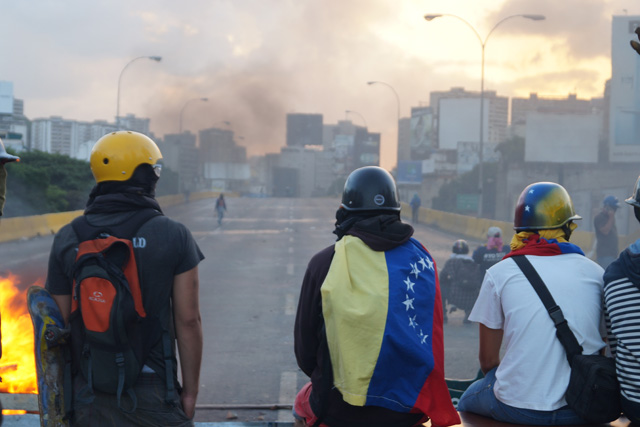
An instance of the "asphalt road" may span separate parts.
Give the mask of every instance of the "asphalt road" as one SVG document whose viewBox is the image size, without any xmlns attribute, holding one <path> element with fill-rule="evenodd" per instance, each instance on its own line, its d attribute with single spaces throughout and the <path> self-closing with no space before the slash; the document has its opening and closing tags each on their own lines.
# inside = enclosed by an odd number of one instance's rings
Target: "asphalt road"
<svg viewBox="0 0 640 427">
<path fill-rule="evenodd" d="M 258 421 L 291 421 L 289 409 L 271 410 L 265 408 L 279 404 L 291 404 L 296 392 L 309 379 L 298 369 L 293 352 L 293 326 L 300 285 L 309 259 L 317 252 L 336 241 L 332 233 L 337 199 L 250 198 L 228 198 L 227 203 L 228 211 L 222 226 L 218 226 L 213 206 L 214 200 L 200 200 L 166 209 L 166 214 L 188 226 L 206 257 L 200 265 L 200 298 L 204 337 L 204 356 L 196 421 Z M 24 289 L 34 283 L 44 283 L 49 251 L 53 238 L 48 236 L 0 244 L 0 276 L 15 274 Z M 477 353 L 477 326 L 462 324 L 462 312 L 451 313 L 445 329 L 445 373 L 450 378 L 472 378 L 478 370 Z M 416 224 L 415 237 L 429 249 L 441 269 L 449 255 L 452 243 L 460 237 Z M 470 242 L 473 250 L 480 242 Z"/>
</svg>

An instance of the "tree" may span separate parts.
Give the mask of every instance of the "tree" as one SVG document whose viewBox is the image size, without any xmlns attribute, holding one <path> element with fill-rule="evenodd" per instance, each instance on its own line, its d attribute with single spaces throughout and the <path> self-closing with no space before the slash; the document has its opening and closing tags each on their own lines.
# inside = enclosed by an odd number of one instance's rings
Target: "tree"
<svg viewBox="0 0 640 427">
<path fill-rule="evenodd" d="M 94 184 L 94 180 L 88 162 L 71 158 L 60 154 L 51 154 L 39 151 L 19 152 L 21 158 L 19 163 L 10 163 L 6 165 L 8 173 L 7 186 L 7 201 L 4 212 L 7 217 L 14 216 L 33 215 L 83 209 L 90 191 Z"/>
</svg>

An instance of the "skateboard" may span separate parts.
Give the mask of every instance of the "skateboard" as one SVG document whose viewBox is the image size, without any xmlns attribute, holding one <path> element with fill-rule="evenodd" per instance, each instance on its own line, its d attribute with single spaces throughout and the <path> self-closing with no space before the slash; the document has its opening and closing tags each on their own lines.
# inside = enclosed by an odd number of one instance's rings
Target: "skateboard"
<svg viewBox="0 0 640 427">
<path fill-rule="evenodd" d="M 41 426 L 68 426 L 69 423 L 65 416 L 64 393 L 63 389 L 65 364 L 65 347 L 68 341 L 69 331 L 64 328 L 64 321 L 56 303 L 47 290 L 39 286 L 33 286 L 28 289 L 27 300 L 28 309 L 31 316 L 34 329 L 34 349 L 36 364 L 36 370 L 38 386 L 38 400 Z"/>
</svg>

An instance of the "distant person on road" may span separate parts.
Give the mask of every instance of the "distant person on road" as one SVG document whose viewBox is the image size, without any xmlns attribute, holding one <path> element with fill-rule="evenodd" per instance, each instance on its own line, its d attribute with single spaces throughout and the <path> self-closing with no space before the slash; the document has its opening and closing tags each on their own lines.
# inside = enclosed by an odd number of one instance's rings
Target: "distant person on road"
<svg viewBox="0 0 640 427">
<path fill-rule="evenodd" d="M 483 277 L 485 272 L 492 266 L 499 262 L 510 250 L 509 245 L 503 245 L 502 231 L 498 226 L 493 226 L 488 228 L 487 237 L 487 243 L 479 247 L 474 251 L 472 256 L 474 261 L 479 265 L 480 269 L 479 271 L 481 278 Z"/>
<path fill-rule="evenodd" d="M 419 220 L 419 212 L 421 204 L 421 200 L 417 193 L 415 193 L 411 201 L 410 200 L 410 204 L 412 211 L 412 222 L 413 224 L 417 224 Z"/>
<path fill-rule="evenodd" d="M 400 220 L 400 205 L 394 178 L 382 168 L 369 166 L 354 170 L 346 180 L 341 204 L 336 213 L 335 233 L 338 237 L 337 242 L 316 254 L 310 261 L 303 281 L 295 323 L 295 352 L 299 368 L 312 379 L 297 394 L 294 407 L 295 426 L 419 426 L 430 418 L 433 424 L 442 427 L 461 423 L 452 404 L 444 378 L 443 317 L 439 285 L 435 262 L 424 246 L 411 237 L 414 229 Z"/>
<path fill-rule="evenodd" d="M 565 349 L 556 335 L 556 328 L 547 310 L 529 281 L 512 257 L 525 256 L 539 275 L 563 313 L 585 354 L 597 354 L 605 345 L 602 327 L 603 269 L 585 256 L 578 246 L 568 242 L 577 225 L 573 222 L 582 218 L 575 213 L 570 196 L 561 185 L 549 182 L 537 182 L 526 187 L 517 201 L 514 222 L 515 235 L 506 258 L 487 270 L 480 292 L 469 319 L 479 323 L 479 361 L 485 377 L 472 384 L 460 399 L 457 410 L 475 413 L 508 423 L 543 425 L 561 425 L 588 424 L 567 406 L 565 398 L 571 371 Z M 504 337 L 504 354 L 500 358 Z"/>
<path fill-rule="evenodd" d="M 73 400 L 72 425 L 113 426 L 137 425 L 174 426 L 192 426 L 198 392 L 203 342 L 199 306 L 199 290 L 198 265 L 204 257 L 188 229 L 183 225 L 163 215 L 154 194 L 161 168 L 162 154 L 154 142 L 146 136 L 136 132 L 118 131 L 104 136 L 94 144 L 90 157 L 90 165 L 97 184 L 90 193 L 84 214 L 79 221 L 100 235 L 118 235 L 128 223 L 144 220 L 132 239 L 144 311 L 150 320 L 148 328 L 136 335 L 128 336 L 129 342 L 144 346 L 147 359 L 140 359 L 136 383 L 116 395 L 98 390 L 91 368 L 93 363 L 101 363 L 75 341 L 79 333 L 84 338 L 85 318 L 92 319 L 83 307 L 92 299 L 99 301 L 116 288 L 111 285 L 76 302 L 78 287 L 74 287 L 75 279 L 74 265 L 79 245 L 79 237 L 71 224 L 62 227 L 55 236 L 51 250 L 45 287 L 53 296 L 72 334 Z M 180 359 L 182 389 L 178 382 L 176 356 Z M 115 378 L 125 374 L 118 369 Z M 112 310 L 113 316 L 121 310 Z M 132 366 L 125 364 L 124 370 Z"/>
<path fill-rule="evenodd" d="M 215 202 L 215 209 L 217 213 L 218 223 L 218 225 L 221 225 L 224 214 L 227 209 L 226 207 L 226 203 L 224 198 L 224 194 L 221 193 Z"/>
<path fill-rule="evenodd" d="M 594 219 L 594 226 L 596 237 L 596 261 L 601 267 L 606 268 L 609 264 L 615 260 L 619 253 L 618 240 L 618 236 L 615 219 L 615 214 L 620 205 L 618 200 L 615 196 L 609 195 L 603 201 L 603 206 L 601 211 Z"/>
<path fill-rule="evenodd" d="M 640 240 L 637 240 L 627 248 L 606 269 L 604 276 L 604 290 L 605 316 L 608 333 L 607 338 L 612 355 L 616 360 L 616 368 L 621 389 L 621 399 L 622 409 L 626 417 L 635 425 L 640 425 L 640 348 L 638 344 L 640 340 L 640 327 L 638 321 L 638 313 L 640 313 Z M 640 223 L 640 177 L 638 177 L 633 194 L 624 201 L 633 207 L 635 217 Z"/>
<path fill-rule="evenodd" d="M 467 242 L 461 239 L 454 242 L 452 249 L 452 254 L 445 264 L 439 275 L 443 298 L 443 302 L 446 300 L 451 306 L 450 313 L 460 309 L 465 312 L 463 323 L 471 323 L 468 319 L 469 315 L 478 295 L 481 282 L 481 278 L 478 272 L 479 267 L 473 260 L 469 254 L 469 247 Z M 447 323 L 448 319 L 446 305 L 443 303 L 444 322 Z"/>
</svg>

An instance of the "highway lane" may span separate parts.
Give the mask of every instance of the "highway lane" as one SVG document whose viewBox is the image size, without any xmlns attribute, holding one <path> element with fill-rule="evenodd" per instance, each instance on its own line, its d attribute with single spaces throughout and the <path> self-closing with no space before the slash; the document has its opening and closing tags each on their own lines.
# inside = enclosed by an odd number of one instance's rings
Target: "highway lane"
<svg viewBox="0 0 640 427">
<path fill-rule="evenodd" d="M 238 404 L 251 404 L 259 407 L 272 404 L 290 404 L 296 392 L 308 379 L 298 368 L 293 353 L 293 326 L 300 285 L 309 259 L 318 251 L 334 242 L 333 227 L 335 210 L 340 202 L 336 199 L 250 198 L 228 198 L 227 203 L 228 211 L 221 227 L 217 225 L 212 200 L 202 200 L 167 208 L 165 214 L 189 226 L 206 258 L 200 265 L 201 307 L 204 336 L 204 356 L 199 405 L 221 405 L 222 409 L 200 409 L 196 415 L 196 421 L 224 421 L 231 411 L 240 421 L 271 420 L 289 421 L 291 416 L 288 410 L 243 409 L 227 408 Z M 52 235 L 23 241 L 0 244 L 1 274 L 12 273 L 19 276 L 22 288 L 44 279 Z M 465 378 L 474 376 L 477 369 L 477 326 L 462 324 L 462 313 L 455 312 L 445 327 L 446 371 L 448 377 Z M 449 255 L 452 243 L 458 236 L 417 225 L 415 236 L 430 250 L 441 269 Z M 470 242 L 473 249 L 480 242 Z"/>
</svg>

